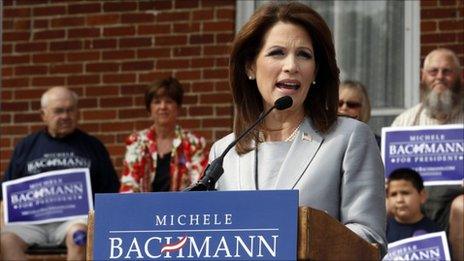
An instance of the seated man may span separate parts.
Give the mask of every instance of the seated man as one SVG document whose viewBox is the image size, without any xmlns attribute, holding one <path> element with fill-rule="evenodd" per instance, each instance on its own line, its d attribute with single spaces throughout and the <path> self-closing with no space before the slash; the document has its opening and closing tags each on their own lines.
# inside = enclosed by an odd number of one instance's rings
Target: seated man
<svg viewBox="0 0 464 261">
<path fill-rule="evenodd" d="M 47 127 L 26 137 L 16 145 L 8 167 L 4 175 L 4 182 L 49 171 L 72 168 L 89 168 L 92 189 L 92 193 L 118 192 L 119 186 L 119 181 L 107 151 L 103 144 L 96 138 L 85 133 L 77 128 L 77 94 L 64 87 L 55 87 L 46 91 L 41 98 L 41 117 Z M 58 222 L 36 225 L 6 225 L 1 234 L 1 253 L 3 260 L 26 260 L 25 252 L 28 247 L 32 245 L 44 246 L 65 244 L 68 250 L 67 256 L 68 260 L 85 260 L 85 245 L 74 242 L 73 236 L 76 231 L 86 231 L 86 220 L 69 220 L 64 222 Z M 45 164 L 32 164 L 41 161 Z"/>
</svg>

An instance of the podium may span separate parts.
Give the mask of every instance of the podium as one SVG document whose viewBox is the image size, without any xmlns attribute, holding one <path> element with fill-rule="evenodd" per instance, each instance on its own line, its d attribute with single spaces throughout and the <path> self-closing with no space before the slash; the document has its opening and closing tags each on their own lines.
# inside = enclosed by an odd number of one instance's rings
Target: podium
<svg viewBox="0 0 464 261">
<path fill-rule="evenodd" d="M 370 244 L 361 238 L 338 221 L 330 216 L 325 212 L 308 207 L 299 207 L 298 214 L 298 237 L 297 256 L 298 260 L 380 260 L 380 252 L 378 248 L 375 244 Z M 93 254 L 94 218 L 94 211 L 90 211 L 88 217 L 87 256 L 87 260 L 92 260 Z"/>
</svg>

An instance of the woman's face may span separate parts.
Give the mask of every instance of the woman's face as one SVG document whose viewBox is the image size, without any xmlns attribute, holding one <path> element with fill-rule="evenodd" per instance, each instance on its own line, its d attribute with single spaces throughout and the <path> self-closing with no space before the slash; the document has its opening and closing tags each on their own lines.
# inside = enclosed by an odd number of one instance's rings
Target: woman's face
<svg viewBox="0 0 464 261">
<path fill-rule="evenodd" d="M 168 96 L 162 96 L 157 98 L 153 98 L 150 108 L 151 108 L 151 116 L 155 124 L 162 126 L 168 125 L 172 125 L 176 123 L 179 107 L 175 101 Z"/>
<path fill-rule="evenodd" d="M 279 98 L 288 95 L 293 98 L 293 109 L 303 109 L 303 104 L 312 83 L 316 77 L 316 64 L 312 42 L 308 33 L 300 26 L 289 23 L 278 22 L 264 35 L 264 44 L 255 61 L 247 71 L 248 74 L 256 78 L 258 88 L 263 100 L 264 108 L 268 109 L 273 106 L 275 101 Z"/>
<path fill-rule="evenodd" d="M 339 97 L 339 103 L 338 112 L 341 114 L 346 115 L 352 117 L 356 119 L 359 119 L 360 117 L 362 105 L 362 98 L 361 96 L 356 90 L 348 88 L 340 88 Z"/>
</svg>

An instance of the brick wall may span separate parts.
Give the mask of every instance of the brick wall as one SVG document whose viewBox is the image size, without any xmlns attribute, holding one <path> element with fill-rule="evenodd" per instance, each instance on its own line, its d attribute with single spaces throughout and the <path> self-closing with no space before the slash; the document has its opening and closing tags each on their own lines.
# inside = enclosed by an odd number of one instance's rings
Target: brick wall
<svg viewBox="0 0 464 261">
<path fill-rule="evenodd" d="M 210 141 L 223 136 L 232 129 L 232 109 L 227 78 L 228 55 L 235 28 L 235 0 L 218 1 L 202 0 L 150 1 L 83 1 L 12 0 L 3 2 L 3 35 L 1 107 L 0 172 L 5 170 L 15 144 L 26 135 L 42 127 L 39 115 L 39 102 L 41 94 L 50 86 L 67 85 L 80 95 L 80 127 L 102 140 L 108 149 L 119 172 L 125 147 L 124 140 L 131 131 L 146 128 L 152 124 L 143 105 L 144 85 L 162 76 L 172 75 L 180 79 L 185 88 L 184 106 L 180 118 L 181 125 L 205 137 Z"/>
<path fill-rule="evenodd" d="M 422 0 L 421 3 L 421 56 L 421 62 L 430 51 L 438 47 L 445 47 L 454 50 L 459 56 L 461 65 L 464 65 L 464 0 Z"/>
<path fill-rule="evenodd" d="M 123 141 L 130 132 L 147 127 L 151 124 L 143 107 L 143 86 L 157 78 L 171 74 L 179 78 L 186 88 L 185 104 L 181 117 L 181 124 L 206 137 L 210 142 L 231 131 L 232 108 L 227 79 L 227 54 L 234 32 L 235 0 L 207 0 L 129 1 L 117 2 L 62 0 L 23 0 L 17 1 L 3 0 L 3 58 L 0 120 L 1 124 L 0 151 L 0 172 L 5 171 L 14 146 L 20 138 L 42 126 L 38 113 L 40 96 L 45 89 L 57 85 L 67 85 L 80 94 L 80 127 L 100 138 L 109 149 L 116 167 L 120 169 L 124 148 Z M 464 65 L 464 8 L 462 0 L 421 0 L 421 60 L 431 49 L 442 46 L 455 50 Z"/>
</svg>

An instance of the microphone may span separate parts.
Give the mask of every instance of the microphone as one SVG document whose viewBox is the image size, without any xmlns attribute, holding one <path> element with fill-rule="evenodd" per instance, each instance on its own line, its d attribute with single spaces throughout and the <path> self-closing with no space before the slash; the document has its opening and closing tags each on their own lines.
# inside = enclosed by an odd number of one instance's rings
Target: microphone
<svg viewBox="0 0 464 261">
<path fill-rule="evenodd" d="M 184 191 L 206 191 L 215 190 L 214 187 L 217 181 L 222 175 L 224 171 L 222 166 L 225 155 L 229 152 L 232 147 L 247 134 L 259 123 L 274 109 L 280 110 L 284 110 L 292 106 L 293 102 L 292 98 L 289 96 L 285 96 L 276 100 L 273 106 L 266 113 L 261 113 L 257 120 L 237 138 L 231 143 L 228 146 L 219 157 L 214 160 L 209 164 L 205 170 L 202 178 L 193 185 L 185 189 Z"/>
</svg>

